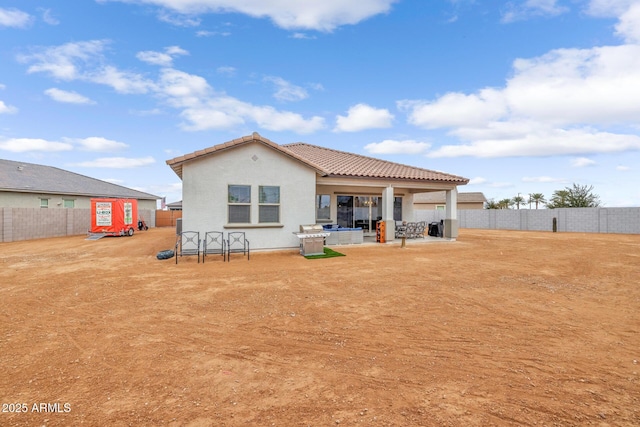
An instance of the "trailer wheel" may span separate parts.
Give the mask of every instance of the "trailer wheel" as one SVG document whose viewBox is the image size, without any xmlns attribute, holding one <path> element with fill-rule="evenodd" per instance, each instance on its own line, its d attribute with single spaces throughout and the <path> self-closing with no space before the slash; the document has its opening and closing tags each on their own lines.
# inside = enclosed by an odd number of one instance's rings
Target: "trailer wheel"
<svg viewBox="0 0 640 427">
<path fill-rule="evenodd" d="M 133 236 L 134 233 L 134 229 L 133 228 L 129 228 L 127 234 L 129 236 Z"/>
</svg>

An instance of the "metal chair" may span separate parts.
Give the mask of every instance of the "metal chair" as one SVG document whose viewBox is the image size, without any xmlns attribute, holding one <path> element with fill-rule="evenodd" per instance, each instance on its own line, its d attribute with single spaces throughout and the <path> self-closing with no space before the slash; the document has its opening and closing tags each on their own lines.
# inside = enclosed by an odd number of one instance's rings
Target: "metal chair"
<svg viewBox="0 0 640 427">
<path fill-rule="evenodd" d="M 203 244 L 202 259 L 204 264 L 207 255 L 217 254 L 223 256 L 223 261 L 226 261 L 226 243 L 223 236 L 223 232 L 211 231 L 205 233 Z"/>
<path fill-rule="evenodd" d="M 175 247 L 176 264 L 178 264 L 178 258 L 184 256 L 189 256 L 196 255 L 198 258 L 198 264 L 200 261 L 200 233 L 195 231 L 182 231 L 178 236 Z"/>
<path fill-rule="evenodd" d="M 250 252 L 249 241 L 245 237 L 245 232 L 229 232 L 228 237 L 226 243 L 227 257 L 227 261 L 230 261 L 230 257 L 231 253 L 242 253 L 247 256 L 248 261 L 250 256 Z"/>
</svg>

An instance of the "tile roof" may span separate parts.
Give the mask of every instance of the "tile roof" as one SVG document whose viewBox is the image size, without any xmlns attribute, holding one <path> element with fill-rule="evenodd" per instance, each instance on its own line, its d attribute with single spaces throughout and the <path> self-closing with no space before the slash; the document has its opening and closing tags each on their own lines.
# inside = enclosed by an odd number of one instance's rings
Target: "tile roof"
<svg viewBox="0 0 640 427">
<path fill-rule="evenodd" d="M 262 143 L 264 145 L 296 160 L 304 163 L 316 170 L 320 174 L 325 175 L 326 171 L 309 161 L 305 159 L 262 136 L 255 132 L 251 135 L 242 137 L 198 151 L 171 159 L 165 162 L 169 165 L 180 178 L 182 178 L 182 167 L 184 162 L 221 152 L 243 145 L 254 142 Z"/>
<path fill-rule="evenodd" d="M 144 200 L 157 200 L 158 196 L 121 186 L 54 167 L 22 162 L 0 159 L 0 191 L 7 191 L 60 194 L 95 197 L 110 197 L 133 198 Z"/>
<path fill-rule="evenodd" d="M 437 191 L 439 192 L 418 193 L 414 194 L 414 203 L 445 203 L 446 199 L 446 193 L 443 191 Z M 457 203 L 483 203 L 487 201 L 486 198 L 482 192 L 459 192 L 457 196 Z"/>
<path fill-rule="evenodd" d="M 355 154 L 303 143 L 295 143 L 283 145 L 279 145 L 265 138 L 255 132 L 251 135 L 240 138 L 202 150 L 166 161 L 178 176 L 182 178 L 182 167 L 184 162 L 252 142 L 259 142 L 284 154 L 306 164 L 317 171 L 321 176 L 340 177 L 355 177 L 397 179 L 422 181 L 449 182 L 465 185 L 469 180 L 459 176 L 410 166 Z"/>
<path fill-rule="evenodd" d="M 427 181 L 439 181 L 454 182 L 465 185 L 469 180 L 462 177 L 441 172 L 415 167 L 360 155 L 303 143 L 284 144 L 283 147 L 310 161 L 326 170 L 330 176 L 378 178 L 412 180 Z"/>
</svg>

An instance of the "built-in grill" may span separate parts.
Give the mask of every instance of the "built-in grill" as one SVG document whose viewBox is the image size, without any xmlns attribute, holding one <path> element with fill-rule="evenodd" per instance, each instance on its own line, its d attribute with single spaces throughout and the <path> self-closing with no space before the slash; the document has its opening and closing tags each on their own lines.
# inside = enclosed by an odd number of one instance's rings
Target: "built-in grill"
<svg viewBox="0 0 640 427">
<path fill-rule="evenodd" d="M 324 239 L 331 234 L 325 231 L 322 226 L 323 225 L 315 224 L 313 225 L 300 225 L 300 232 L 294 233 L 300 240 L 300 254 L 304 256 L 313 255 L 320 255 L 324 253 Z"/>
</svg>

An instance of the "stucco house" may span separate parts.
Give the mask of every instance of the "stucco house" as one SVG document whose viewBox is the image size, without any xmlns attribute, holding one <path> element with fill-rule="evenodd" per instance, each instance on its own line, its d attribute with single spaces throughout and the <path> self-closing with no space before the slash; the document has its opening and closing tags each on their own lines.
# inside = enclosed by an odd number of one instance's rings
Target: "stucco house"
<svg viewBox="0 0 640 427">
<path fill-rule="evenodd" d="M 295 248 L 300 244 L 295 234 L 301 225 L 325 223 L 338 224 L 343 227 L 362 227 L 366 235 L 375 233 L 376 222 L 383 221 L 386 226 L 386 241 L 394 241 L 395 220 L 412 221 L 414 212 L 413 195 L 419 192 L 444 191 L 446 196 L 445 237 L 456 238 L 458 233 L 456 213 L 457 197 L 457 186 L 468 184 L 467 178 L 303 143 L 279 145 L 256 133 L 172 159 L 166 162 L 183 181 L 183 206 L 182 229 L 201 232 L 212 231 L 245 231 L 253 249 Z"/>
<path fill-rule="evenodd" d="M 446 207 L 446 193 L 443 191 L 439 192 L 421 193 L 414 195 L 414 209 L 439 210 L 444 210 Z M 457 203 L 458 209 L 484 209 L 484 205 L 487 200 L 482 192 L 459 192 Z"/>
<path fill-rule="evenodd" d="M 138 209 L 155 211 L 159 197 L 154 195 L 50 166 L 0 159 L 0 208 L 71 208 L 90 209 L 90 198 L 129 198 L 138 200 Z"/>
</svg>

